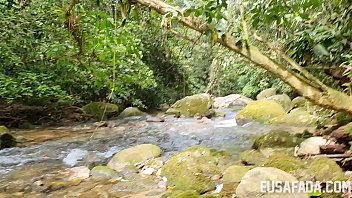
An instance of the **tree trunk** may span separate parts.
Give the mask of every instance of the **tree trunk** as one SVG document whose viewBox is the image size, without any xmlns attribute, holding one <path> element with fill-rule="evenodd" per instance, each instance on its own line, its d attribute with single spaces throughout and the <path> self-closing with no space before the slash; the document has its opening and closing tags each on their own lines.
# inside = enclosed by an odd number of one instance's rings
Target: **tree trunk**
<svg viewBox="0 0 352 198">
<path fill-rule="evenodd" d="M 349 96 L 339 91 L 333 89 L 326 86 L 322 87 L 312 85 L 309 81 L 305 80 L 305 77 L 286 68 L 285 66 L 278 63 L 262 53 L 256 46 L 245 46 L 237 42 L 235 37 L 225 33 L 222 37 L 217 40 L 218 43 L 227 48 L 240 54 L 258 66 L 270 72 L 278 77 L 289 85 L 301 95 L 317 105 L 327 108 L 339 111 L 344 111 L 352 115 L 352 97 Z M 183 24 L 188 27 L 201 33 L 208 31 L 212 31 L 208 24 L 204 23 L 195 17 L 189 16 L 183 16 L 182 11 L 178 8 L 167 4 L 159 0 L 136 0 L 140 4 L 149 7 L 161 14 L 165 14 L 171 12 L 179 13 L 177 19 Z"/>
</svg>

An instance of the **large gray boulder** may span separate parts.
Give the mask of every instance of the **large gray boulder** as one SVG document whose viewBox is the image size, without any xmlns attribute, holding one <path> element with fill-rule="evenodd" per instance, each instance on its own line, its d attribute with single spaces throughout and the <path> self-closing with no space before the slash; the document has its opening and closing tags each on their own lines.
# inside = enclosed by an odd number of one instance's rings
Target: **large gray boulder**
<svg viewBox="0 0 352 198">
<path fill-rule="evenodd" d="M 298 155 L 315 155 L 320 154 L 320 146 L 329 144 L 327 139 L 326 139 L 323 137 L 311 137 L 305 140 L 301 143 L 297 152 Z"/>
<path fill-rule="evenodd" d="M 232 94 L 227 96 L 221 97 L 216 97 L 214 100 L 214 108 L 229 108 L 237 106 L 243 106 L 248 104 L 253 101 L 253 100 L 244 96 L 237 94 Z"/>
<path fill-rule="evenodd" d="M 264 188 L 268 185 L 261 186 L 263 181 L 265 181 L 265 184 L 270 183 L 277 181 L 280 182 L 284 181 L 289 182 L 298 181 L 295 177 L 288 173 L 279 169 L 270 167 L 258 167 L 249 171 L 243 176 L 241 181 L 236 190 L 236 196 L 239 198 L 283 198 L 281 197 L 290 198 L 306 198 L 310 197 L 306 194 L 300 193 L 270 193 L 265 190 L 268 188 Z"/>
<path fill-rule="evenodd" d="M 217 181 L 212 178 L 220 178 L 222 173 L 221 169 L 222 165 L 225 165 L 228 158 L 224 153 L 202 146 L 194 146 L 176 155 L 171 157 L 165 164 L 162 168 L 161 175 L 167 178 L 168 185 L 175 186 L 175 190 L 194 190 L 200 193 L 204 193 L 213 190 L 215 190 Z"/>
</svg>

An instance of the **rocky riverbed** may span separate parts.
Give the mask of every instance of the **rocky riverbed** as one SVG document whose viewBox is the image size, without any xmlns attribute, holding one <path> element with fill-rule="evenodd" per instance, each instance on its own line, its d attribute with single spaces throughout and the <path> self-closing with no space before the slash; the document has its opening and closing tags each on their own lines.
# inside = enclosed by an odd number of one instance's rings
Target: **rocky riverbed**
<svg viewBox="0 0 352 198">
<path fill-rule="evenodd" d="M 315 130 L 316 124 L 322 117 L 309 110 L 311 106 L 305 100 L 298 105 L 287 96 L 262 93 L 263 98 L 253 102 L 249 99 L 236 94 L 213 100 L 209 95 L 201 94 L 187 97 L 177 102 L 165 112 L 172 115 L 161 114 L 153 115 L 144 113 L 136 108 L 127 108 L 114 119 L 108 121 L 53 128 L 41 128 L 8 132 L 6 128 L 1 128 L 1 148 L 14 146 L 13 141 L 17 141 L 17 147 L 7 148 L 0 150 L 0 197 L 133 197 L 194 198 L 209 197 L 260 197 L 273 198 L 285 196 L 286 198 L 321 197 L 348 197 L 349 193 L 331 194 L 317 192 L 276 194 L 260 192 L 261 181 L 343 181 L 350 180 L 350 158 L 352 154 L 348 149 L 352 132 L 352 124 L 339 127 Z M 326 117 L 323 122 L 339 122 L 338 119 Z M 343 118 L 344 124 L 351 122 Z"/>
<path fill-rule="evenodd" d="M 61 184 L 65 187 L 49 187 L 54 184 L 46 177 L 53 177 L 56 182 L 61 180 L 55 177 L 66 177 L 59 174 L 68 168 L 82 166 L 92 168 L 98 165 L 105 165 L 115 153 L 127 148 L 142 144 L 151 144 L 156 145 L 162 149 L 161 161 L 165 162 L 172 155 L 196 145 L 203 145 L 208 147 L 225 151 L 230 154 L 232 161 L 238 160 L 240 152 L 250 148 L 256 136 L 267 131 L 272 127 L 256 123 L 252 123 L 245 126 L 237 126 L 234 118 L 236 113 L 224 108 L 225 118 L 203 119 L 199 120 L 192 118 L 175 118 L 171 116 L 167 116 L 164 122 L 156 122 L 158 118 L 151 116 L 137 116 L 113 121 L 109 121 L 109 127 L 96 128 L 93 123 L 89 124 L 46 129 L 38 129 L 14 132 L 22 141 L 22 147 L 7 148 L 0 151 L 0 191 L 4 194 L 8 194 L 21 196 L 28 194 L 45 197 L 51 194 L 66 193 L 77 185 L 69 184 Z M 148 185 L 140 185 L 131 184 L 124 189 L 114 188 L 116 192 L 132 193 L 149 189 Z M 96 184 L 88 182 L 83 182 L 77 186 L 92 185 Z M 43 182 L 41 178 L 45 178 Z"/>
</svg>

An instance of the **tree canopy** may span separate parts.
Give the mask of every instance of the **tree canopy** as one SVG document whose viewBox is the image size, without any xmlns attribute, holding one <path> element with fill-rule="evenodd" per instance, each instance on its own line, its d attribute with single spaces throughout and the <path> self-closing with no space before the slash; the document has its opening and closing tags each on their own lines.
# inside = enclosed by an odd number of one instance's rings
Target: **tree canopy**
<svg viewBox="0 0 352 198">
<path fill-rule="evenodd" d="M 62 104 L 81 105 L 94 101 L 106 101 L 149 108 L 155 108 L 164 103 L 170 103 L 186 95 L 203 92 L 208 92 L 219 96 L 236 92 L 252 97 L 262 90 L 273 86 L 290 95 L 300 94 L 317 104 L 328 108 L 352 113 L 351 100 L 352 56 L 352 38 L 351 3 L 347 0 L 328 1 L 324 0 L 258 1 L 245 0 L 233 1 L 215 1 L 211 0 L 197 1 L 168 1 L 150 0 L 122 1 L 126 5 L 132 3 L 130 12 L 124 13 L 120 1 L 105 1 L 51 0 L 39 1 L 1 0 L 0 43 L 0 102 L 7 104 L 19 103 L 29 105 L 54 106 Z M 126 23 L 121 26 L 125 13 L 127 17 Z"/>
</svg>

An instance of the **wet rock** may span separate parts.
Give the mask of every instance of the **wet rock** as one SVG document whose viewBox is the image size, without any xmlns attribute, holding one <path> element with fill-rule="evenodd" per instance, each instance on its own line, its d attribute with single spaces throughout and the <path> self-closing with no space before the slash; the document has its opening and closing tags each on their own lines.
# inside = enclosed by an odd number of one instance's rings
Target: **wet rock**
<svg viewBox="0 0 352 198">
<path fill-rule="evenodd" d="M 254 149 L 272 148 L 276 148 L 281 147 L 279 148 L 295 147 L 295 146 L 300 144 L 301 140 L 301 139 L 291 135 L 290 133 L 285 131 L 279 130 L 272 130 L 262 135 L 255 139 L 254 143 L 252 147 Z"/>
<path fill-rule="evenodd" d="M 97 166 L 93 168 L 90 172 L 90 173 L 93 177 L 102 178 L 106 178 L 108 179 L 113 178 L 118 176 L 117 172 L 114 170 L 106 166 Z"/>
<path fill-rule="evenodd" d="M 143 112 L 138 109 L 139 108 L 133 107 L 128 107 L 122 111 L 119 115 L 118 118 L 120 119 L 128 117 L 136 116 L 140 116 L 143 115 Z"/>
<path fill-rule="evenodd" d="M 63 162 L 67 165 L 68 165 L 72 167 L 79 163 L 81 161 L 85 159 L 88 155 L 89 154 L 87 150 L 77 149 L 72 149 L 68 155 L 63 159 Z"/>
<path fill-rule="evenodd" d="M 211 116 L 214 114 L 213 105 L 213 101 L 210 95 L 208 94 L 202 93 L 204 94 L 200 94 L 189 96 L 188 96 L 180 100 L 179 100 L 170 107 L 166 112 L 166 114 L 170 114 L 178 116 L 194 117 L 193 116 L 198 113 L 202 116 Z"/>
<path fill-rule="evenodd" d="M 320 154 L 320 146 L 323 145 L 327 145 L 328 141 L 328 140 L 323 137 L 311 137 L 305 140 L 301 143 L 297 152 L 298 155 L 313 155 Z"/>
<path fill-rule="evenodd" d="M 114 185 L 112 187 L 109 191 L 109 194 L 113 197 L 125 197 L 122 195 L 130 194 L 130 193 L 134 194 L 136 193 L 149 191 L 152 189 L 158 189 L 158 180 L 156 180 L 153 176 L 147 175 L 138 174 L 134 174 L 133 177 L 131 177 L 127 179 L 117 183 Z M 145 196 L 139 196 L 142 197 L 147 197 Z"/>
<path fill-rule="evenodd" d="M 160 169 L 163 165 L 163 161 L 161 157 L 157 157 L 159 158 L 155 158 L 149 161 L 145 164 L 144 168 L 152 168 L 156 170 Z"/>
<path fill-rule="evenodd" d="M 286 112 L 284 108 L 278 103 L 274 101 L 270 100 L 262 100 L 258 101 L 255 101 L 249 104 L 236 115 L 236 120 L 237 124 L 242 125 L 249 122 L 253 121 L 257 121 L 261 122 L 270 123 L 272 119 L 284 116 L 286 115 Z"/>
<path fill-rule="evenodd" d="M 262 181 L 272 182 L 273 181 L 280 181 L 278 182 L 284 181 L 289 182 L 298 181 L 295 177 L 288 173 L 276 168 L 268 167 L 258 167 L 249 171 L 243 176 L 241 181 L 236 190 L 236 194 L 238 198 L 260 197 L 265 198 L 279 198 L 283 197 L 288 198 L 306 198 L 310 197 L 306 194 L 298 193 L 282 193 L 278 194 L 276 193 L 262 192 L 261 185 Z"/>
<path fill-rule="evenodd" d="M 88 114 L 92 116 L 97 119 L 106 118 L 117 114 L 120 109 L 118 105 L 104 102 L 92 102 L 82 107 L 83 110 Z"/>
<path fill-rule="evenodd" d="M 82 166 L 78 166 L 80 167 L 75 167 L 68 169 L 70 173 L 70 175 L 68 179 L 69 181 L 80 180 L 80 181 L 88 178 L 90 174 L 90 171 L 88 167 Z"/>
<path fill-rule="evenodd" d="M 202 117 L 199 121 L 201 123 L 205 123 L 205 124 L 213 122 L 212 121 L 212 120 L 206 117 Z"/>
<path fill-rule="evenodd" d="M 15 147 L 17 145 L 17 141 L 14 135 L 9 132 L 0 132 L 0 149 L 8 148 L 13 147 Z"/>
<path fill-rule="evenodd" d="M 282 95 L 274 95 L 266 98 L 266 100 L 271 100 L 275 101 L 281 105 L 285 110 L 287 112 L 288 112 L 292 109 L 293 105 L 292 106 L 291 100 L 289 96 L 285 94 L 280 94 Z"/>
<path fill-rule="evenodd" d="M 250 167 L 235 165 L 233 165 L 229 167 L 224 171 L 223 176 L 224 191 L 228 192 L 232 192 L 234 193 L 242 178 L 251 168 Z"/>
<path fill-rule="evenodd" d="M 142 144 L 134 147 L 128 148 L 121 151 L 114 155 L 112 159 L 109 162 L 107 166 L 117 171 L 122 171 L 125 167 L 130 165 L 134 166 L 147 160 L 150 159 L 158 157 L 162 154 L 162 150 L 157 146 L 150 144 Z"/>
<path fill-rule="evenodd" d="M 169 185 L 173 186 L 174 184 L 176 190 L 194 190 L 200 193 L 204 193 L 215 189 L 216 185 L 216 182 L 210 179 L 215 175 L 221 175 L 221 165 L 226 163 L 227 156 L 224 155 L 224 153 L 214 150 L 209 149 L 203 146 L 194 146 L 176 155 L 171 157 L 165 164 L 162 169 L 161 175 L 166 177 Z"/>
<path fill-rule="evenodd" d="M 155 117 L 151 116 L 147 116 L 146 122 L 165 122 L 165 116 L 163 115 L 158 115 Z"/>
<path fill-rule="evenodd" d="M 253 101 L 253 100 L 244 96 L 237 94 L 233 94 L 223 97 L 216 97 L 214 100 L 214 108 L 229 108 L 237 106 L 244 106 L 248 104 Z"/>
<path fill-rule="evenodd" d="M 262 166 L 266 162 L 267 158 L 260 152 L 256 150 L 246 150 L 240 154 L 240 159 L 241 163 L 245 165 L 249 165 Z"/>
<path fill-rule="evenodd" d="M 108 126 L 108 122 L 104 121 L 99 121 L 101 122 L 96 122 L 93 124 L 94 126 L 99 128 L 100 127 L 107 127 Z"/>
<path fill-rule="evenodd" d="M 155 169 L 153 168 L 146 168 L 142 170 L 142 174 L 148 175 L 152 175 L 155 171 Z"/>
<path fill-rule="evenodd" d="M 262 100 L 269 97 L 276 95 L 276 89 L 274 88 L 270 88 L 266 89 L 260 92 L 257 96 L 257 100 Z"/>
</svg>

